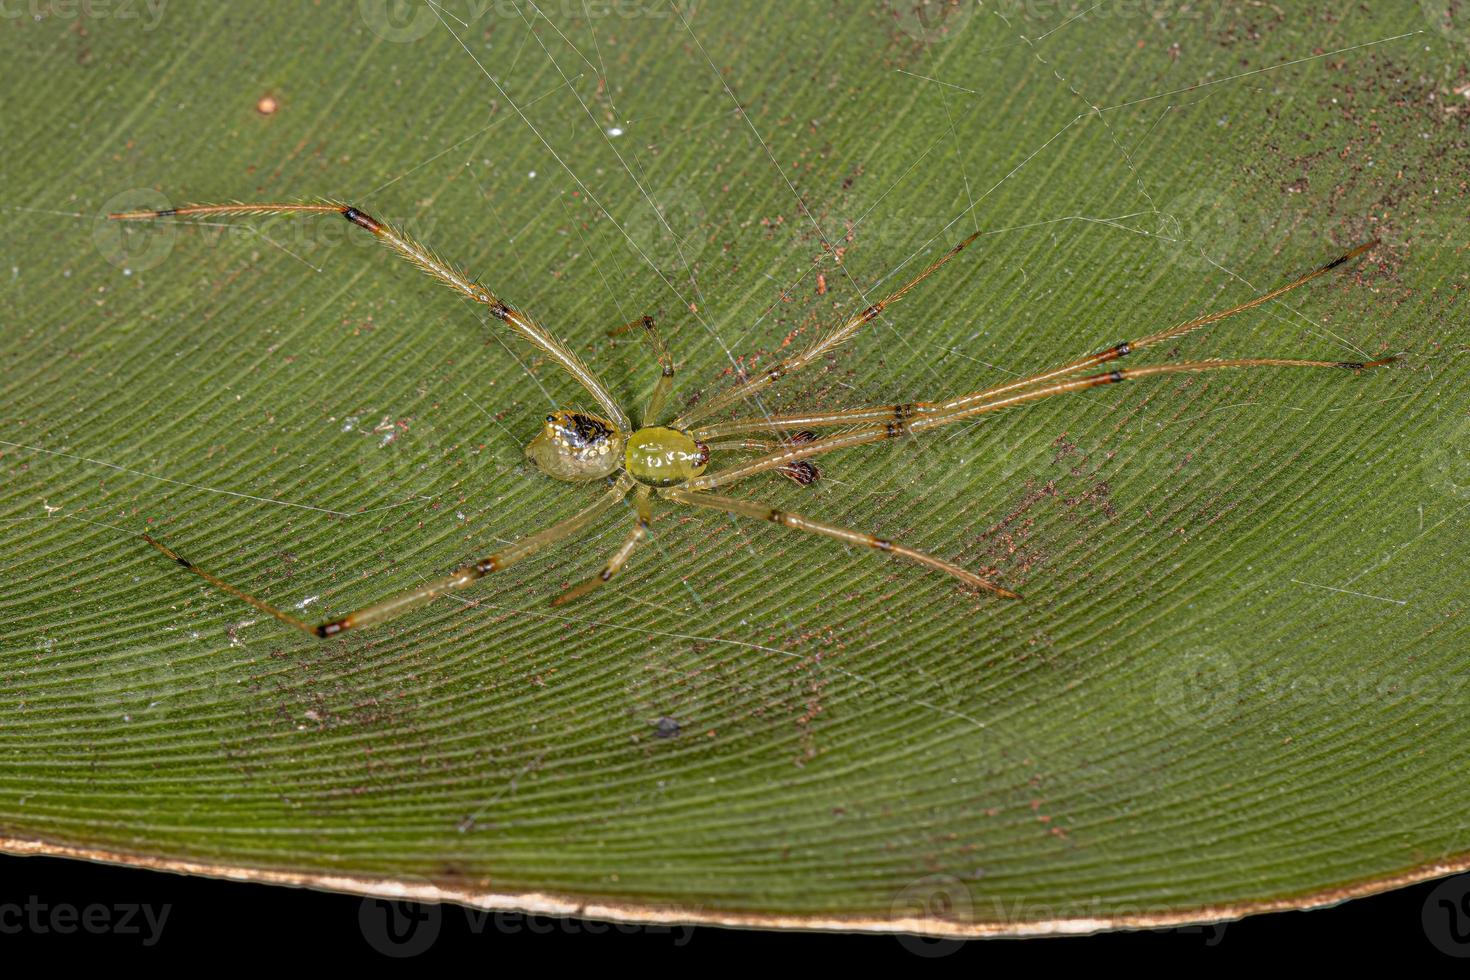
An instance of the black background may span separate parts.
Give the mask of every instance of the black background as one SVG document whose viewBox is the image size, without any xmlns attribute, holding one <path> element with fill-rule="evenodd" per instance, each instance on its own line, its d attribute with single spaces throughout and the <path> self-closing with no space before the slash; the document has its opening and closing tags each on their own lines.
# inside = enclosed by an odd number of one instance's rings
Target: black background
<svg viewBox="0 0 1470 980">
<path fill-rule="evenodd" d="M 663 929 L 488 913 L 453 906 L 394 908 L 370 899 L 298 889 L 220 881 L 56 859 L 0 858 L 0 952 L 46 956 L 49 962 L 106 957 L 109 962 L 192 965 L 274 963 L 291 970 L 307 964 L 440 966 L 461 963 L 492 971 L 510 965 L 497 957 L 549 956 L 543 964 L 560 966 L 621 964 L 688 970 L 732 965 L 733 957 L 780 957 L 786 964 L 817 956 L 829 967 L 850 959 L 870 968 L 983 969 L 1010 966 L 1133 964 L 1168 962 L 1226 967 L 1254 963 L 1364 966 L 1364 957 L 1393 956 L 1397 965 L 1461 970 L 1470 963 L 1470 874 L 1354 901 L 1324 910 L 1263 915 L 1221 925 L 1049 939 L 936 942 L 906 937 L 746 931 L 701 926 Z M 66 904 L 80 910 L 92 904 L 169 906 L 166 919 L 153 945 L 144 944 L 150 931 L 140 914 L 133 917 L 137 932 L 76 930 L 64 935 L 46 925 L 52 909 Z M 390 913 L 404 930 L 405 945 L 392 946 L 385 938 Z M 27 906 L 45 905 L 39 929 L 30 921 Z M 428 938 L 426 947 L 407 956 L 385 956 L 380 946 L 402 954 Z M 7 904 L 23 907 L 4 915 Z"/>
</svg>

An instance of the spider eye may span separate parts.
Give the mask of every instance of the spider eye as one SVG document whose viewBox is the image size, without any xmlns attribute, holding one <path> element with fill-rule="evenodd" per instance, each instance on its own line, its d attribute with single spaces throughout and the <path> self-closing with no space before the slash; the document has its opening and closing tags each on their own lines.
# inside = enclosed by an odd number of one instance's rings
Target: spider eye
<svg viewBox="0 0 1470 980">
<path fill-rule="evenodd" d="M 545 419 L 546 424 L 554 424 L 556 421 L 556 416 L 553 414 L 548 414 Z"/>
</svg>

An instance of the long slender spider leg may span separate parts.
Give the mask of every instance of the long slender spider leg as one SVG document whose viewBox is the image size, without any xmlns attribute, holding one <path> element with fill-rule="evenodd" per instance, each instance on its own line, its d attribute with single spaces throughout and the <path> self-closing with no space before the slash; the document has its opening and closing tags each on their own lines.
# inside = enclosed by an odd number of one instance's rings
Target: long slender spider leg
<svg viewBox="0 0 1470 980">
<path fill-rule="evenodd" d="M 746 438 L 737 439 L 719 440 L 707 443 L 707 448 L 714 451 L 770 452 L 779 447 L 782 443 L 765 440 Z"/>
<path fill-rule="evenodd" d="M 873 406 L 823 413 L 796 413 L 757 418 L 747 418 L 695 427 L 690 433 L 695 439 L 705 440 L 750 432 L 858 425 L 872 425 L 950 411 L 964 403 L 982 403 L 1004 394 L 1038 385 L 1116 360 L 1138 351 L 1187 334 L 1227 318 L 1260 306 L 1296 289 L 1364 254 L 1380 242 L 1375 239 L 1355 248 L 1284 285 L 1232 307 L 1184 321 L 1156 333 L 1114 345 L 1101 351 L 1021 379 L 937 403 L 927 402 Z"/>
<path fill-rule="evenodd" d="M 798 445 L 817 439 L 816 433 L 804 431 L 795 434 L 782 441 L 776 442 L 753 439 L 737 439 L 707 443 L 707 448 L 712 451 L 741 451 L 767 453 L 775 451 L 783 446 Z M 777 471 L 799 485 L 808 486 L 818 481 L 821 475 L 819 468 L 809 460 L 799 459 L 777 468 Z"/>
<path fill-rule="evenodd" d="M 685 485 L 660 491 L 661 496 L 672 501 L 764 520 L 797 530 L 824 536 L 886 554 L 906 559 L 950 575 L 975 588 L 991 592 L 1003 597 L 1017 599 L 1021 596 L 959 566 L 934 556 L 868 533 L 820 521 L 751 501 L 701 492 L 688 492 Z"/>
<path fill-rule="evenodd" d="M 420 586 L 399 592 L 333 620 L 313 625 L 224 581 L 181 556 L 172 549 L 144 533 L 144 540 L 177 564 L 202 578 L 218 589 L 303 632 L 323 639 L 348 630 L 383 623 L 445 594 L 462 589 L 582 530 L 626 495 L 633 482 L 625 474 L 597 501 L 567 519 L 517 541 L 504 549 Z"/>
<path fill-rule="evenodd" d="M 599 574 L 560 594 L 552 600 L 551 605 L 560 606 L 586 595 L 607 583 L 617 574 L 630 557 L 640 542 L 646 537 L 652 518 L 650 487 L 640 485 L 635 494 L 635 504 L 637 515 L 634 525 L 619 548 L 609 560 Z"/>
<path fill-rule="evenodd" d="M 1344 265 L 1378 246 L 1382 240 L 1375 238 L 1349 249 L 1341 255 L 1281 286 L 1232 307 L 1185 321 L 1150 335 L 1129 342 L 1129 351 L 1137 351 L 1187 334 L 1237 314 L 1253 309 L 1278 298 Z M 1111 353 L 1105 360 L 1111 360 L 1125 355 L 1128 351 L 1120 351 L 1115 347 L 1104 355 Z M 1078 364 L 1080 368 L 1104 361 L 1089 361 Z"/>
<path fill-rule="evenodd" d="M 780 468 L 799 458 L 808 458 L 856 446 L 915 435 L 963 419 L 1064 393 L 1078 391 L 1138 378 L 1179 373 L 1194 373 L 1225 369 L 1264 367 L 1288 367 L 1346 369 L 1355 373 L 1393 363 L 1396 355 L 1369 362 L 1350 362 L 1265 358 L 1222 359 L 1140 366 L 1080 377 L 978 403 L 966 398 L 954 400 L 945 411 L 891 421 L 879 426 L 859 428 L 825 437 L 798 446 L 785 448 L 688 481 L 680 486 L 683 490 L 700 491 L 726 486 L 759 473 Z"/>
<path fill-rule="evenodd" d="M 592 395 L 608 418 L 624 429 L 628 428 L 628 419 L 602 382 L 571 349 L 523 313 L 511 307 L 489 290 L 409 236 L 349 205 L 336 203 L 318 204 L 254 203 L 250 204 L 200 204 L 160 210 L 142 210 L 109 214 L 112 220 L 143 220 L 170 217 L 188 217 L 210 215 L 260 215 L 306 213 L 339 214 L 355 225 L 368 231 L 395 252 L 429 275 L 472 301 L 488 307 L 490 314 L 546 354 Z"/>
<path fill-rule="evenodd" d="M 610 336 L 620 335 L 635 327 L 640 327 L 648 339 L 660 369 L 660 376 L 644 410 L 641 423 L 644 427 L 656 425 L 672 388 L 675 372 L 674 362 L 664 342 L 652 316 L 645 315 L 609 331 Z"/>
<path fill-rule="evenodd" d="M 853 316 L 836 328 L 823 335 L 803 351 L 779 363 L 708 399 L 674 421 L 674 427 L 687 429 L 690 423 L 709 416 L 736 402 L 747 398 L 779 379 L 795 372 L 817 360 L 828 351 L 849 339 L 865 324 L 876 318 L 889 306 L 896 302 L 976 240 L 983 233 L 979 229 L 949 249 L 908 282 Z"/>
</svg>

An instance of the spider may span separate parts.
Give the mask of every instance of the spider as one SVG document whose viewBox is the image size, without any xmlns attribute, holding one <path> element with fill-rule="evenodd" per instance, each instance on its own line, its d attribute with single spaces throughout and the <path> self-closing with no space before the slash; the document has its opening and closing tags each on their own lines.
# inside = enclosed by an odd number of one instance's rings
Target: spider
<svg viewBox="0 0 1470 980">
<path fill-rule="evenodd" d="M 948 575 L 971 588 L 1014 600 L 1020 595 L 954 563 L 882 537 L 754 502 L 710 492 L 763 473 L 779 472 L 804 485 L 819 478 L 812 458 L 869 443 L 908 439 L 953 422 L 1058 395 L 1143 378 L 1179 373 L 1262 367 L 1327 368 L 1360 372 L 1394 362 L 1395 356 L 1362 362 L 1269 358 L 1236 358 L 1183 361 L 1084 373 L 1269 302 L 1362 255 L 1379 244 L 1376 238 L 1281 286 L 1238 305 L 1198 317 L 1002 385 L 934 401 L 708 421 L 713 416 L 815 362 L 889 308 L 981 236 L 979 230 L 960 241 L 905 284 L 818 337 L 808 348 L 738 382 L 668 421 L 662 422 L 676 368 L 652 317 L 645 316 L 609 333 L 642 328 L 661 372 L 636 428 L 596 374 L 561 340 L 414 239 L 350 205 L 338 203 L 232 203 L 113 213 L 115 221 L 212 215 L 337 214 L 464 297 L 487 308 L 490 315 L 544 353 L 584 388 L 603 414 L 566 409 L 550 412 L 524 453 L 547 476 L 570 483 L 606 483 L 608 490 L 578 513 L 422 586 L 398 592 L 330 621 L 313 625 L 213 575 L 145 533 L 144 540 L 170 559 L 225 592 L 292 627 L 319 638 L 385 622 L 519 562 L 582 531 L 632 492 L 637 517 L 623 541 L 597 575 L 553 598 L 555 606 L 586 595 L 613 579 L 648 534 L 655 500 L 754 518 L 908 560 Z M 760 454 L 721 469 L 709 469 L 715 453 L 729 450 Z M 811 429 L 838 428 L 836 433 L 818 438 Z"/>
</svg>

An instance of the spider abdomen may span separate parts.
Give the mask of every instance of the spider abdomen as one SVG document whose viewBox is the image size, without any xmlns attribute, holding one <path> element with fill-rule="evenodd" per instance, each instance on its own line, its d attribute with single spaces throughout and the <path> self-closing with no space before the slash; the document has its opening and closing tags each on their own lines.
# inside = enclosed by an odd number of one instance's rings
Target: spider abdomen
<svg viewBox="0 0 1470 980">
<path fill-rule="evenodd" d="M 680 430 L 659 426 L 649 426 L 637 430 L 627 441 L 624 464 L 629 474 L 636 480 L 646 485 L 657 487 L 673 486 L 687 481 L 703 473 L 709 461 L 709 448 Z"/>
<path fill-rule="evenodd" d="M 610 476 L 617 470 L 624 437 L 621 431 L 610 421 L 586 412 L 559 410 L 548 414 L 542 430 L 526 448 L 526 454 L 541 471 L 557 479 L 578 482 L 600 479 Z"/>
</svg>

